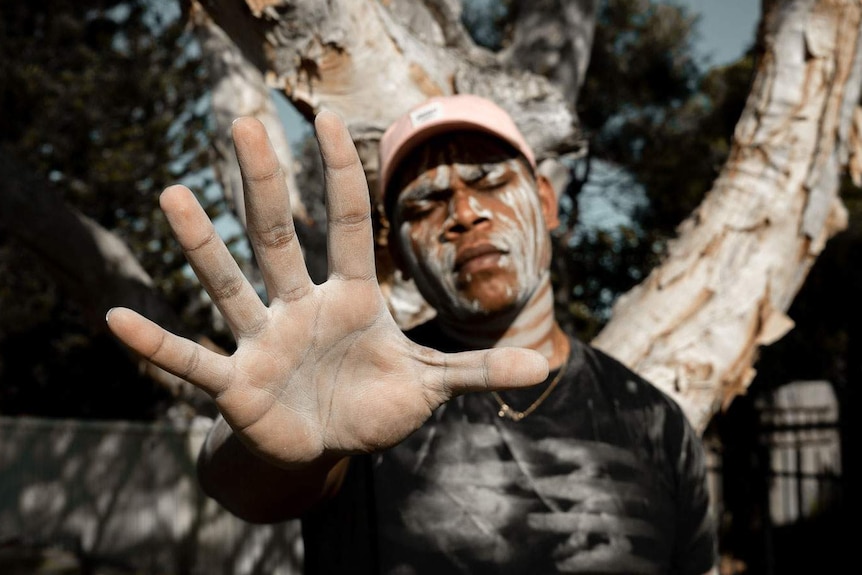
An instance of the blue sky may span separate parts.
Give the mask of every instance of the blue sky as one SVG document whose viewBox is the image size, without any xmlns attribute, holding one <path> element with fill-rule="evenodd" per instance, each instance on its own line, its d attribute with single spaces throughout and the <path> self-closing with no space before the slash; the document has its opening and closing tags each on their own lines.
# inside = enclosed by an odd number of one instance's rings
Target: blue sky
<svg viewBox="0 0 862 575">
<path fill-rule="evenodd" d="M 738 58 L 752 43 L 760 13 L 760 0 L 677 0 L 678 4 L 688 7 L 692 12 L 700 14 L 701 18 L 698 27 L 698 40 L 696 46 L 701 55 L 707 58 L 709 63 L 713 65 L 725 64 Z"/>
</svg>

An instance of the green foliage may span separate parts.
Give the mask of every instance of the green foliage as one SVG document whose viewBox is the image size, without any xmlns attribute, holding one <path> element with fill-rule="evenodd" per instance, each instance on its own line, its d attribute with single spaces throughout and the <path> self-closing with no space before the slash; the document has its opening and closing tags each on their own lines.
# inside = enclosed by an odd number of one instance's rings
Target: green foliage
<svg viewBox="0 0 862 575">
<path fill-rule="evenodd" d="M 116 230 L 133 246 L 147 270 L 166 278 L 183 266 L 182 258 L 162 261 L 168 232 L 157 208 L 158 192 L 182 175 L 198 173 L 207 165 L 205 118 L 197 104 L 203 96 L 203 72 L 179 20 L 163 21 L 152 11 L 165 8 L 165 1 L 150 7 L 147 2 L 55 2 L 45 1 L 4 8 L 5 33 L 0 44 L 4 62 L 2 107 L 16 111 L 0 118 L 0 143 L 11 146 L 33 171 L 48 180 L 63 193 L 68 202 L 109 229 Z"/>
<path fill-rule="evenodd" d="M 0 4 L 0 126 L 0 146 L 13 152 L 22 165 L 63 195 L 66 202 L 122 237 L 175 309 L 186 309 L 185 320 L 203 330 L 206 318 L 189 306 L 199 299 L 199 288 L 191 279 L 158 206 L 158 195 L 165 186 L 180 181 L 198 181 L 197 190 L 209 185 L 206 80 L 193 39 L 180 20 L 176 3 L 138 0 L 37 1 Z M 50 279 L 10 237 L 0 237 L 0 310 L 0 410 L 6 412 L 49 413 L 53 415 L 104 417 L 150 417 L 165 398 L 140 379 L 110 338 L 92 336 L 74 302 L 54 288 Z M 216 217 L 220 206 L 210 205 L 207 210 Z"/>
<path fill-rule="evenodd" d="M 643 0 L 607 0 L 602 3 L 597 19 L 588 73 L 581 93 L 579 114 L 586 127 L 593 129 L 604 128 L 603 133 L 597 133 L 597 143 L 605 142 L 617 135 L 608 122 L 616 118 L 640 118 L 654 114 L 659 115 L 670 107 L 679 105 L 694 92 L 698 78 L 698 67 L 692 56 L 692 34 L 696 19 L 684 9 L 666 3 Z"/>
</svg>

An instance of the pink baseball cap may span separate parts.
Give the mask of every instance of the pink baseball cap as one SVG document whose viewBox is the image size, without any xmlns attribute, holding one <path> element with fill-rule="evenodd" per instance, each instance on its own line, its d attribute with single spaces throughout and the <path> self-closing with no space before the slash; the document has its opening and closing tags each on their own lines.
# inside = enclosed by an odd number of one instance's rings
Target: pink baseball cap
<svg viewBox="0 0 862 575">
<path fill-rule="evenodd" d="M 435 135 L 456 130 L 474 130 L 487 133 L 503 140 L 511 145 L 524 156 L 535 170 L 536 165 L 534 154 L 509 114 L 492 101 L 478 96 L 467 94 L 457 94 L 448 96 L 434 97 L 413 108 L 394 122 L 384 133 L 379 143 L 378 154 L 378 183 L 381 199 L 385 200 L 386 188 L 398 165 L 411 150 Z"/>
</svg>

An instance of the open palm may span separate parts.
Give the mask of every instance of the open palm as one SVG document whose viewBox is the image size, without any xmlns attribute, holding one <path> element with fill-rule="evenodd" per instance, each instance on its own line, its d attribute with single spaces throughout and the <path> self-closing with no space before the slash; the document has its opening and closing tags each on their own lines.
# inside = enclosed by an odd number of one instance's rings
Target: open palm
<svg viewBox="0 0 862 575">
<path fill-rule="evenodd" d="M 312 461 L 325 454 L 346 454 L 375 451 L 394 445 L 418 428 L 441 403 L 462 392 L 529 386 L 546 378 L 547 361 L 537 352 L 513 348 L 446 354 L 412 343 L 398 327 L 389 312 L 376 280 L 368 189 L 362 167 L 346 128 L 336 115 L 324 111 L 314 120 L 325 172 L 328 227 L 329 279 L 318 286 L 310 280 L 294 230 L 285 180 L 261 122 L 247 117 L 234 122 L 233 136 L 243 177 L 249 236 L 266 285 L 269 303 L 263 303 L 242 273 L 192 193 L 183 186 L 168 187 L 160 197 L 161 206 L 194 271 L 228 323 L 238 345 L 235 352 L 227 357 L 170 333 L 130 309 L 114 308 L 108 315 L 109 328 L 125 344 L 160 367 L 183 378 L 210 394 L 238 438 L 253 452 L 270 461 L 285 466 Z"/>
</svg>

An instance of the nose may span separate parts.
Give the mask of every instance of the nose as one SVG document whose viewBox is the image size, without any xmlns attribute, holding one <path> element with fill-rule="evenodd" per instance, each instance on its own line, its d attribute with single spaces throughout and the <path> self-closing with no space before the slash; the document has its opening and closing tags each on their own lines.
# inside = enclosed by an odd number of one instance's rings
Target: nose
<svg viewBox="0 0 862 575">
<path fill-rule="evenodd" d="M 447 239 L 451 239 L 470 230 L 476 226 L 488 221 L 489 217 L 477 208 L 475 196 L 468 191 L 463 189 L 457 189 L 453 193 L 449 201 L 447 218 L 444 224 L 444 235 Z"/>
</svg>

